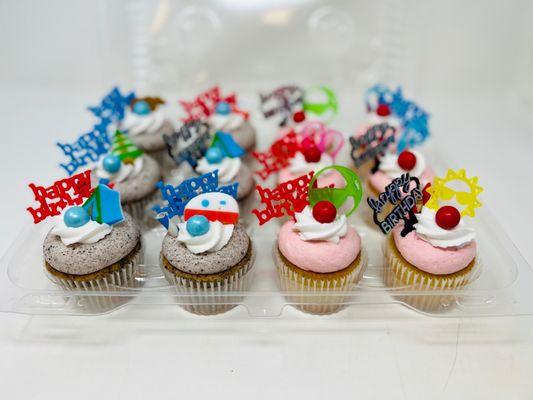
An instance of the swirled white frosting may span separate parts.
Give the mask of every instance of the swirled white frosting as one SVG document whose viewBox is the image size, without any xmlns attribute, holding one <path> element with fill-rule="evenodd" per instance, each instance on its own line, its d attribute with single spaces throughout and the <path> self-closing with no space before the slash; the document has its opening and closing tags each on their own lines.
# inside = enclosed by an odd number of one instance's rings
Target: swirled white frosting
<svg viewBox="0 0 533 400">
<path fill-rule="evenodd" d="M 162 108 L 160 107 L 155 110 L 150 112 L 149 114 L 143 115 L 137 114 L 128 109 L 123 121 L 121 123 L 121 129 L 127 131 L 129 135 L 134 136 L 148 134 L 154 134 L 158 132 L 165 122 L 166 118 L 165 114 Z"/>
<path fill-rule="evenodd" d="M 340 239 L 347 234 L 348 226 L 346 216 L 343 214 L 337 216 L 333 222 L 329 223 L 321 223 L 315 220 L 310 207 L 306 206 L 302 212 L 295 214 L 296 222 L 293 227 L 293 230 L 298 231 L 301 239 L 305 241 L 328 241 L 334 243 L 339 243 Z"/>
<path fill-rule="evenodd" d="M 195 254 L 198 254 L 206 252 L 214 252 L 223 248 L 229 241 L 233 233 L 234 225 L 224 224 L 218 221 L 211 221 L 208 232 L 203 235 L 197 236 L 193 236 L 189 234 L 186 228 L 186 223 L 178 223 L 179 229 L 177 240 L 184 243 L 188 250 Z"/>
<path fill-rule="evenodd" d="M 453 247 L 461 247 L 466 245 L 476 238 L 475 230 L 466 226 L 463 218 L 455 228 L 448 230 L 439 227 L 436 222 L 436 212 L 424 206 L 420 214 L 416 214 L 418 222 L 415 226 L 417 236 L 436 247 L 446 248 Z"/>
<path fill-rule="evenodd" d="M 233 158 L 227 157 L 223 158 L 220 163 L 210 164 L 205 157 L 204 157 L 199 160 L 196 168 L 197 172 L 203 174 L 211 172 L 218 169 L 218 178 L 219 182 L 223 183 L 227 183 L 233 181 L 238 173 L 241 167 L 242 162 L 240 158 Z"/>
<path fill-rule="evenodd" d="M 143 156 L 136 158 L 132 164 L 121 163 L 119 170 L 115 173 L 111 173 L 105 170 L 103 166 L 103 157 L 98 162 L 96 166 L 95 171 L 96 176 L 100 179 L 108 179 L 112 182 L 119 183 L 124 181 L 130 177 L 136 176 L 142 170 L 143 164 Z"/>
<path fill-rule="evenodd" d="M 51 231 L 52 234 L 57 235 L 66 246 L 76 243 L 85 244 L 90 244 L 95 243 L 107 236 L 112 230 L 112 226 L 104 223 L 101 224 L 93 220 L 89 220 L 84 226 L 74 228 L 66 226 L 64 219 L 64 215 L 65 209 L 63 213 L 54 219 L 54 226 Z"/>
<path fill-rule="evenodd" d="M 399 119 L 393 116 L 385 116 L 383 117 L 378 115 L 374 113 L 373 113 L 368 116 L 367 123 L 372 126 L 380 124 L 387 123 L 391 126 L 397 129 L 401 127 L 401 123 Z"/>
<path fill-rule="evenodd" d="M 399 154 L 387 152 L 384 156 L 380 158 L 379 170 L 383 172 L 390 177 L 394 179 L 407 172 L 401 168 L 398 163 L 398 158 Z M 417 151 L 413 150 L 409 150 L 416 156 L 416 163 L 413 169 L 409 172 L 410 176 L 414 176 L 420 178 L 426 169 L 427 164 L 425 159 L 423 155 Z"/>
<path fill-rule="evenodd" d="M 237 129 L 243 124 L 245 120 L 244 115 L 237 113 L 232 112 L 232 113 L 225 115 L 214 113 L 209 119 L 209 123 L 212 128 L 217 131 L 230 132 L 233 130 Z"/>
<path fill-rule="evenodd" d="M 322 154 L 320 161 L 315 163 L 306 161 L 304 156 L 301 152 L 297 152 L 293 158 L 290 161 L 288 168 L 291 174 L 300 176 L 301 175 L 306 174 L 312 171 L 317 172 L 324 168 L 331 166 L 333 163 L 332 157 L 325 153 Z M 329 170 L 324 173 L 327 174 L 333 170 Z"/>
</svg>

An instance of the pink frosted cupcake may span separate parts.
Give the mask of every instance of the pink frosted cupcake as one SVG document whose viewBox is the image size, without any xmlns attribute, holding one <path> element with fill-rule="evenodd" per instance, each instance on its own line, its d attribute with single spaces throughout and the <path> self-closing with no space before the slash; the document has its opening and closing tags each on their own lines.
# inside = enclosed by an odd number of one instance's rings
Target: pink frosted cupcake
<svg viewBox="0 0 533 400">
<path fill-rule="evenodd" d="M 386 259 L 388 266 L 386 273 L 386 282 L 389 287 L 418 291 L 430 292 L 429 295 L 411 296 L 405 296 L 401 299 L 416 308 L 426 311 L 433 311 L 446 306 L 453 301 L 453 297 L 436 295 L 432 292 L 443 292 L 460 289 L 464 287 L 474 280 L 478 271 L 477 248 L 474 229 L 470 228 L 461 220 L 455 228 L 447 229 L 438 226 L 438 214 L 424 206 L 422 213 L 416 214 L 418 221 L 415 229 L 404 237 L 400 235 L 401 228 L 395 228 L 386 247 Z"/>
</svg>

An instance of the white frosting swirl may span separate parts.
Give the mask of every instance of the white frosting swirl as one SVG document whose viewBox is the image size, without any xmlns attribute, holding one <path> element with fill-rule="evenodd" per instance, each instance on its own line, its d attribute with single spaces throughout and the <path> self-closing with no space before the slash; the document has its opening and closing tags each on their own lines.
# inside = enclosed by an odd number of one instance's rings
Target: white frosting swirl
<svg viewBox="0 0 533 400">
<path fill-rule="evenodd" d="M 105 170 L 103 166 L 103 157 L 99 160 L 95 168 L 94 168 L 96 176 L 100 179 L 108 179 L 112 182 L 119 183 L 124 181 L 130 177 L 134 177 L 141 172 L 143 165 L 143 155 L 134 160 L 133 164 L 121 163 L 119 170 L 115 173 L 111 173 Z"/>
<path fill-rule="evenodd" d="M 414 176 L 420 178 L 426 169 L 427 164 L 425 159 L 422 154 L 414 150 L 410 150 L 416 157 L 416 163 L 413 169 L 410 171 L 406 171 L 401 168 L 398 163 L 398 157 L 399 155 L 395 153 L 387 152 L 384 156 L 380 158 L 379 170 L 383 172 L 390 177 L 394 179 L 399 177 L 407 172 L 409 172 L 410 176 Z"/>
<path fill-rule="evenodd" d="M 154 134 L 159 131 L 165 122 L 166 118 L 165 114 L 162 108 L 160 107 L 155 110 L 145 115 L 141 115 L 134 112 L 127 108 L 124 119 L 121 123 L 121 129 L 127 131 L 129 135 L 134 136 L 146 134 Z"/>
<path fill-rule="evenodd" d="M 209 119 L 209 123 L 212 128 L 217 131 L 230 132 L 233 130 L 237 129 L 243 124 L 245 120 L 244 115 L 237 113 L 232 113 L 225 115 L 214 113 Z"/>
<path fill-rule="evenodd" d="M 291 173 L 291 174 L 300 176 L 301 175 L 306 174 L 312 171 L 317 172 L 324 168 L 331 166 L 333 163 L 331 156 L 326 153 L 322 154 L 319 162 L 314 163 L 307 162 L 304 155 L 300 152 L 297 152 L 290 162 L 288 169 Z M 330 173 L 332 170 L 324 172 L 326 174 Z"/>
<path fill-rule="evenodd" d="M 93 220 L 89 220 L 85 225 L 78 227 L 67 227 L 64 221 L 64 214 L 68 208 L 63 211 L 62 214 L 54 218 L 54 226 L 51 231 L 52 234 L 59 236 L 62 242 L 67 246 L 75 243 L 86 244 L 90 244 L 95 243 L 102 239 L 110 233 L 113 227 L 104 223 L 101 224 Z"/>
<path fill-rule="evenodd" d="M 233 158 L 227 157 L 223 158 L 220 163 L 210 164 L 204 156 L 203 158 L 199 159 L 196 169 L 200 174 L 208 173 L 218 169 L 218 178 L 219 182 L 224 183 L 228 183 L 233 181 L 238 173 L 241 167 L 242 162 L 240 158 Z"/>
<path fill-rule="evenodd" d="M 307 205 L 301 213 L 295 213 L 296 222 L 293 227 L 293 230 L 298 231 L 301 239 L 305 241 L 328 241 L 334 243 L 339 243 L 340 239 L 347 234 L 348 226 L 346 217 L 344 214 L 338 215 L 332 223 L 321 223 L 315 220 L 310 207 Z"/>
<path fill-rule="evenodd" d="M 214 252 L 223 248 L 229 241 L 233 233 L 234 225 L 224 224 L 218 221 L 211 221 L 208 232 L 203 235 L 195 236 L 190 235 L 186 228 L 186 223 L 178 223 L 179 229 L 177 240 L 184 243 L 189 251 L 195 254 L 198 254 L 206 252 Z"/>
<path fill-rule="evenodd" d="M 422 239 L 436 247 L 446 248 L 453 247 L 462 247 L 475 240 L 476 234 L 474 229 L 467 226 L 462 218 L 460 222 L 455 228 L 448 230 L 439 227 L 436 222 L 436 212 L 424 206 L 420 214 L 416 214 L 418 222 L 415 226 L 417 235 Z"/>
</svg>

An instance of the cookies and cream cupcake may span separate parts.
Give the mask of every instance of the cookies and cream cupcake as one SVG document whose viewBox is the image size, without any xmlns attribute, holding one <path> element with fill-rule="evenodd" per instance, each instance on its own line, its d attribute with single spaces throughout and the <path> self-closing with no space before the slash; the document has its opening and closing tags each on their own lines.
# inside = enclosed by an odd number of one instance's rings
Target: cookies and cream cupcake
<svg viewBox="0 0 533 400">
<path fill-rule="evenodd" d="M 208 122 L 211 128 L 213 134 L 219 131 L 231 134 L 237 144 L 247 151 L 250 151 L 254 149 L 256 144 L 256 131 L 249 119 L 248 113 L 238 110 L 227 102 L 219 102 L 216 106 L 214 113 L 208 118 Z"/>
</svg>

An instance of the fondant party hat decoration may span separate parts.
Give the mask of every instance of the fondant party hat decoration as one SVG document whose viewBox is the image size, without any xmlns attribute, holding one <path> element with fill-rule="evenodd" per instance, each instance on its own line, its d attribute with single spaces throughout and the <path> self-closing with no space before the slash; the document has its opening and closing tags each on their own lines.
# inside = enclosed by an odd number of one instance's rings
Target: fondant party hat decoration
<svg viewBox="0 0 533 400">
<path fill-rule="evenodd" d="M 216 132 L 210 147 L 215 147 L 219 148 L 221 152 L 223 157 L 237 158 L 242 157 L 245 153 L 244 149 L 237 144 L 233 138 L 231 134 L 226 133 L 220 131 Z"/>
<path fill-rule="evenodd" d="M 34 223 L 38 223 L 50 216 L 56 216 L 61 214 L 62 210 L 69 206 L 80 206 L 85 198 L 89 198 L 92 192 L 91 183 L 91 171 L 89 170 L 76 174 L 64 179 L 58 180 L 51 185 L 45 187 L 31 183 L 29 186 L 33 193 L 35 199 L 39 204 L 38 208 L 28 207 L 27 209 L 33 217 Z"/>
<path fill-rule="evenodd" d="M 126 108 L 128 107 L 135 98 L 134 91 L 127 94 L 122 94 L 118 87 L 113 87 L 109 93 L 104 96 L 99 105 L 88 108 L 94 115 L 101 119 L 105 119 L 114 122 L 121 121 L 124 117 Z"/>
<path fill-rule="evenodd" d="M 105 223 L 109 225 L 112 225 L 117 223 L 123 221 L 124 217 L 122 211 L 119 192 L 111 189 L 111 188 L 104 184 L 99 184 L 94 190 L 89 198 L 82 206 L 87 212 L 91 219 L 99 223 Z"/>
<path fill-rule="evenodd" d="M 111 153 L 119 157 L 122 162 L 127 163 L 132 163 L 136 158 L 140 157 L 143 153 L 131 140 L 128 135 L 125 134 L 118 130 L 115 133 L 111 150 Z"/>
<path fill-rule="evenodd" d="M 188 203 L 194 198 L 204 193 L 223 193 L 235 199 L 237 198 L 237 193 L 238 183 L 234 183 L 226 186 L 218 186 L 218 170 L 197 177 L 189 178 L 177 186 L 170 185 L 160 182 L 156 185 L 160 190 L 165 206 L 158 205 L 152 208 L 156 214 L 158 220 L 169 232 L 172 225 L 171 219 L 177 216 L 183 217 Z M 207 210 L 214 211 L 209 208 L 210 202 L 203 202 L 203 207 Z M 195 214 L 187 215 L 187 218 Z"/>
<path fill-rule="evenodd" d="M 436 211 L 440 210 L 443 206 L 454 207 L 457 209 L 461 217 L 466 216 L 475 217 L 475 210 L 483 205 L 478 199 L 478 195 L 483 192 L 483 188 L 478 185 L 478 177 L 476 176 L 469 178 L 466 175 L 466 171 L 462 169 L 455 171 L 450 169 L 444 178 L 436 177 L 432 185 L 427 188 L 427 192 L 430 196 L 426 204 L 427 207 Z M 457 185 L 460 185 L 467 190 L 456 190 Z"/>
</svg>

